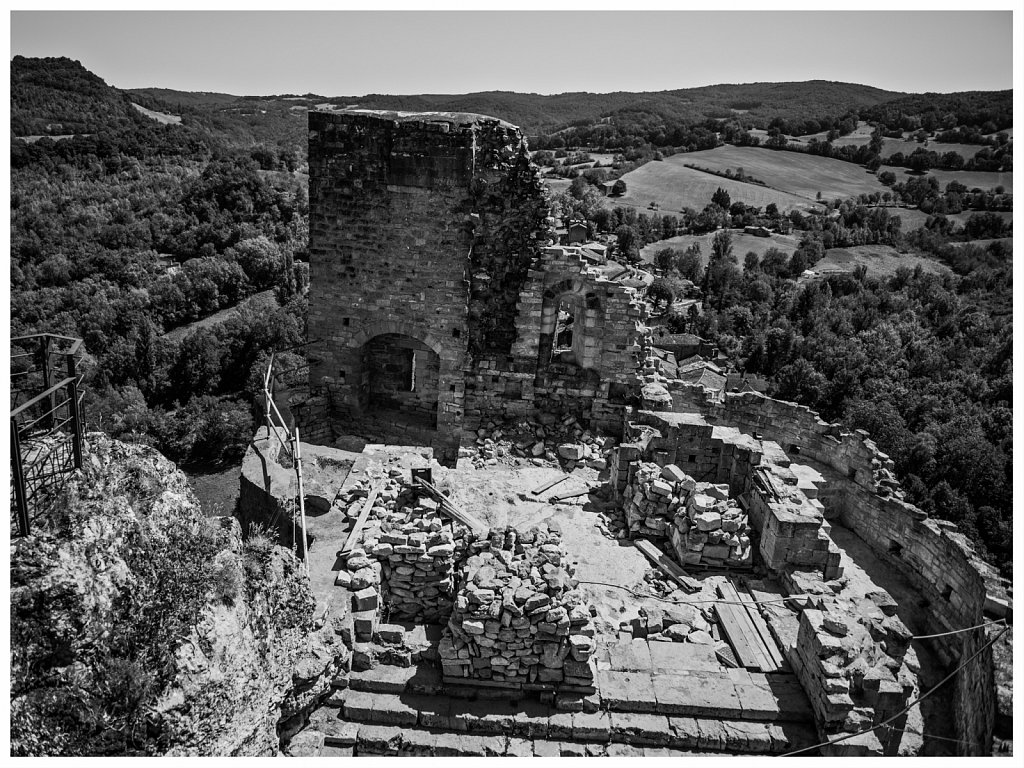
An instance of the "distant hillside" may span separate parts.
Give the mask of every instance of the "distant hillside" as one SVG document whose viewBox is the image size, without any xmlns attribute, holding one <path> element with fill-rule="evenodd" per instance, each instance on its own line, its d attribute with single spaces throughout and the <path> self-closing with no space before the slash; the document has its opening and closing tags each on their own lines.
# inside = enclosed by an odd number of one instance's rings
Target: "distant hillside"
<svg viewBox="0 0 1024 768">
<path fill-rule="evenodd" d="M 335 104 L 412 111 L 432 110 L 477 112 L 503 118 L 520 126 L 529 134 L 547 133 L 573 125 L 583 125 L 621 117 L 633 120 L 643 113 L 661 121 L 694 122 L 743 114 L 757 124 L 779 116 L 787 120 L 841 114 L 849 109 L 881 103 L 903 95 L 867 86 L 823 81 L 791 83 L 726 84 L 648 93 L 620 92 L 597 94 L 584 92 L 544 95 L 496 91 L 456 95 L 431 94 L 417 95 L 393 95 L 371 94 L 361 97 L 333 97 L 325 100 Z"/>
<path fill-rule="evenodd" d="M 99 77 L 83 67 L 79 62 L 66 58 L 28 58 L 17 56 L 11 60 L 11 129 L 14 136 L 37 135 L 58 135 L 95 133 L 101 130 L 116 130 L 132 124 L 137 119 L 129 100 L 119 91 L 109 86 Z"/>
</svg>

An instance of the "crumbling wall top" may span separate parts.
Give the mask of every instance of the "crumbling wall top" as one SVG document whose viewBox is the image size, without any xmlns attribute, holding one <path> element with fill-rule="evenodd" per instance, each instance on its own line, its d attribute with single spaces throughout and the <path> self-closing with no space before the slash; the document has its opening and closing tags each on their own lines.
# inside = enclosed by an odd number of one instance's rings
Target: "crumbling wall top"
<svg viewBox="0 0 1024 768">
<path fill-rule="evenodd" d="M 518 130 L 516 126 L 498 118 L 474 113 L 441 111 L 419 112 L 411 112 L 392 110 L 379 110 L 352 108 L 338 109 L 320 108 L 315 110 L 311 110 L 311 114 L 328 116 L 333 119 L 348 119 L 352 121 L 379 122 L 388 122 L 429 130 L 469 132 L 481 124 L 498 125 L 507 129 Z"/>
</svg>

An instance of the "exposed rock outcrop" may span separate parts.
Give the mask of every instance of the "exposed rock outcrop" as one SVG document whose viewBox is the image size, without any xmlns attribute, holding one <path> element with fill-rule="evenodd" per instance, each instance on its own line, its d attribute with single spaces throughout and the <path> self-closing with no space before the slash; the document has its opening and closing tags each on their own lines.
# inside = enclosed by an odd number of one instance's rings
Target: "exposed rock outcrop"
<svg viewBox="0 0 1024 768">
<path fill-rule="evenodd" d="M 318 628 L 307 576 L 291 553 L 258 536 L 243 543 L 234 518 L 204 518 L 184 475 L 154 449 L 117 442 L 98 432 L 89 436 L 84 468 L 71 479 L 52 517 L 36 526 L 32 536 L 15 541 L 11 554 L 12 754 L 136 754 L 269 755 L 278 753 L 280 739 L 301 728 L 306 715 L 326 693 L 345 651 L 331 631 Z"/>
</svg>

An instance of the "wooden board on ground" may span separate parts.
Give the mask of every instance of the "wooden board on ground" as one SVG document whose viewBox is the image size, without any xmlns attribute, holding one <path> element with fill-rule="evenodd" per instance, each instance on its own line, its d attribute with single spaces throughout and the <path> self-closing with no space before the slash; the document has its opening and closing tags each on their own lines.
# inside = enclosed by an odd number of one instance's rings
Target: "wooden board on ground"
<svg viewBox="0 0 1024 768">
<path fill-rule="evenodd" d="M 545 491 L 559 484 L 568 479 L 569 475 L 563 475 L 547 482 L 531 491 L 534 496 L 538 496 Z"/>
<path fill-rule="evenodd" d="M 646 540 L 639 539 L 634 541 L 634 545 L 643 555 L 660 568 L 675 582 L 686 591 L 692 593 L 701 590 L 701 583 L 686 574 L 685 570 L 662 553 L 660 549 L 650 542 Z"/>
<path fill-rule="evenodd" d="M 753 624 L 733 585 L 728 582 L 718 585 L 718 592 L 724 602 L 716 603 L 715 608 L 721 630 L 733 649 L 740 664 L 746 668 L 762 672 L 776 671 L 778 667 Z"/>
<path fill-rule="evenodd" d="M 441 491 L 430 483 L 419 477 L 416 481 L 418 485 L 426 491 L 429 496 L 439 503 L 439 510 L 463 525 L 480 533 L 488 532 L 488 526 L 477 518 L 467 513 L 457 506 Z"/>
<path fill-rule="evenodd" d="M 366 499 L 354 526 L 350 532 L 342 549 L 342 553 L 348 553 L 353 549 L 364 526 L 372 508 L 380 491 L 383 486 L 383 480 L 374 485 Z"/>
<path fill-rule="evenodd" d="M 558 503 L 572 498 L 576 498 L 585 495 L 589 495 L 591 489 L 584 489 L 586 490 L 565 493 L 561 495 L 554 495 L 548 498 L 548 503 Z"/>
<path fill-rule="evenodd" d="M 782 669 L 784 665 L 784 659 L 765 621 L 752 597 L 744 590 L 736 590 L 739 599 L 744 605 L 754 627 L 775 666 L 775 671 Z"/>
</svg>

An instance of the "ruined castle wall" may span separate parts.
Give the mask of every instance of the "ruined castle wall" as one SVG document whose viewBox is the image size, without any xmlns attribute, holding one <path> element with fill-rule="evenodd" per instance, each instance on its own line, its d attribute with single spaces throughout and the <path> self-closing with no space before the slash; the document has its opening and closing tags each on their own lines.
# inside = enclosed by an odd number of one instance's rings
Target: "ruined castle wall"
<svg viewBox="0 0 1024 768">
<path fill-rule="evenodd" d="M 494 355 L 478 360 L 475 369 L 467 372 L 466 428 L 475 429 L 481 420 L 526 417 L 541 411 L 572 415 L 594 428 L 616 433 L 621 432 L 622 414 L 630 393 L 640 388 L 638 372 L 650 339 L 644 323 L 646 309 L 632 289 L 606 278 L 590 267 L 575 248 L 552 247 L 545 249 L 538 264 L 530 270 L 520 292 L 514 328 L 516 335 L 509 355 Z M 576 307 L 573 350 L 578 351 L 575 361 L 563 361 L 551 358 L 559 303 L 568 297 Z"/>
<path fill-rule="evenodd" d="M 364 345 L 381 334 L 399 334 L 423 343 L 439 357 L 437 427 L 448 434 L 460 426 L 462 414 L 462 369 L 467 355 L 469 289 L 466 260 L 473 240 L 465 221 L 469 211 L 465 201 L 473 170 L 474 132 L 448 122 L 389 120 L 370 115 L 314 112 L 310 114 L 310 254 L 309 337 L 319 342 L 310 351 L 311 385 L 329 394 L 335 420 L 363 412 L 369 407 L 370 379 Z"/>
<path fill-rule="evenodd" d="M 932 631 L 943 632 L 981 624 L 986 597 L 986 580 L 994 576 L 993 569 L 979 558 L 970 542 L 948 522 L 929 519 L 927 514 L 903 500 L 890 474 L 892 463 L 861 430 L 845 433 L 838 424 L 830 424 L 806 407 L 772 399 L 758 393 L 727 394 L 721 404 L 703 396 L 702 392 L 673 392 L 673 410 L 700 413 L 711 423 L 732 426 L 777 442 L 788 452 L 796 445 L 800 453 L 834 469 L 840 476 L 830 479 L 829 492 L 821 497 L 826 504 L 840 504 L 841 521 L 867 542 L 878 555 L 907 578 L 927 601 Z M 992 681 L 991 655 L 984 655 L 957 676 L 957 725 L 960 738 L 979 744 L 990 738 L 994 716 L 988 717 L 995 694 Z M 966 657 L 977 644 L 963 633 L 929 641 L 947 663 L 953 664 Z"/>
</svg>

